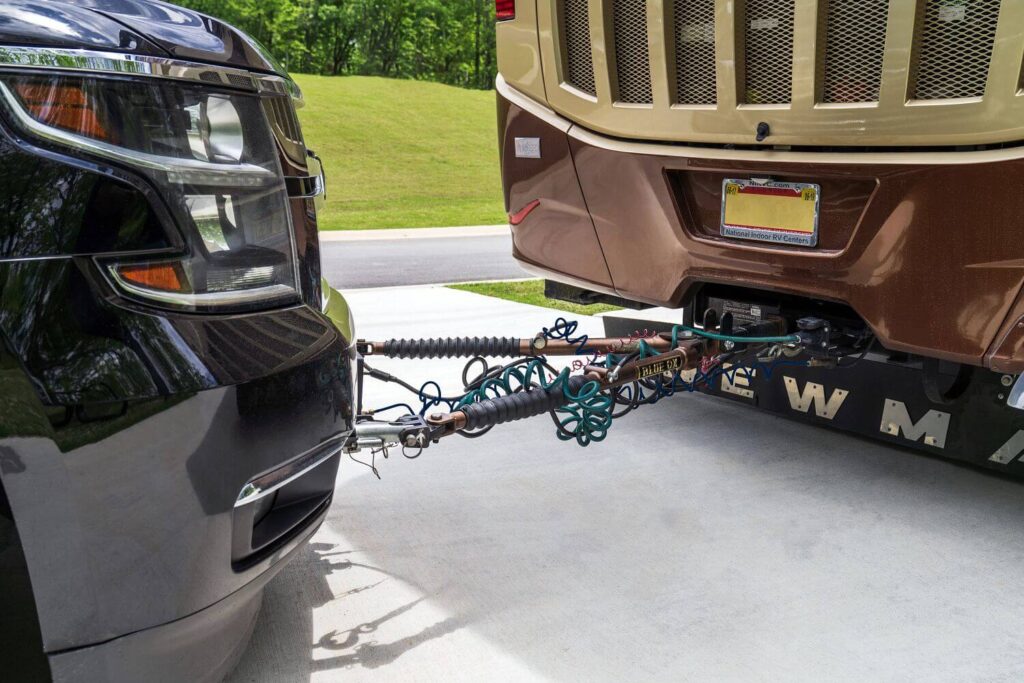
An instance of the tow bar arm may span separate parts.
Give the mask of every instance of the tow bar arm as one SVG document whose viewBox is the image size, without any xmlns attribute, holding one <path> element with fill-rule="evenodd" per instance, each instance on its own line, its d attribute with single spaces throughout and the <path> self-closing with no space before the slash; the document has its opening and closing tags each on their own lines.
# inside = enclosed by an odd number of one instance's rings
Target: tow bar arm
<svg viewBox="0 0 1024 683">
<path fill-rule="evenodd" d="M 501 424 L 551 414 L 561 440 L 575 440 L 582 446 L 604 439 L 614 419 L 676 393 L 707 390 L 718 376 L 771 371 L 780 364 L 832 367 L 842 358 L 871 347 L 864 341 L 846 345 L 827 322 L 814 318 L 799 319 L 795 333 L 788 333 L 788 323 L 778 316 L 744 326 L 736 325 L 728 314 L 720 320 L 709 310 L 700 328 L 675 325 L 670 333 L 640 333 L 626 338 L 593 338 L 574 336 L 578 324 L 562 319 L 533 337 L 464 337 L 357 342 L 358 415 L 355 430 L 345 449 L 350 454 L 366 449 L 387 456 L 388 447 L 401 447 L 406 457 L 415 458 L 426 448 L 454 435 L 477 437 Z M 443 397 L 436 381 L 417 388 L 388 373 L 370 367 L 366 361 L 379 357 L 398 359 L 469 358 L 463 373 L 463 390 L 456 396 Z M 405 407 L 410 414 L 391 421 L 381 421 L 361 406 L 365 376 L 384 382 L 398 384 L 417 396 L 423 407 L 417 412 L 405 403 L 387 408 Z M 551 357 L 575 357 L 572 369 L 557 370 L 547 361 Z M 486 359 L 513 359 L 492 368 Z M 483 370 L 474 379 L 469 377 L 474 367 Z"/>
<path fill-rule="evenodd" d="M 547 330 L 530 338 L 476 337 L 421 339 L 395 339 L 382 342 L 359 340 L 357 346 L 358 414 L 355 430 L 345 448 L 349 454 L 365 450 L 387 454 L 389 448 L 401 447 L 407 457 L 416 457 L 424 449 L 453 434 L 476 436 L 498 425 L 555 413 L 581 401 L 610 393 L 623 386 L 652 381 L 668 381 L 697 366 L 704 355 L 717 349 L 718 343 L 690 335 L 683 341 L 667 335 L 638 335 L 626 338 L 572 338 L 575 323 L 559 320 L 555 329 L 565 328 L 559 336 Z M 370 367 L 365 361 L 377 357 L 406 359 L 467 358 L 471 363 L 482 362 L 485 372 L 473 382 L 466 382 L 466 394 L 455 399 L 435 400 L 431 409 L 420 390 L 424 405 L 423 411 L 388 421 L 376 420 L 373 413 L 362 410 L 363 383 L 367 376 L 385 382 L 395 382 L 416 393 L 415 388 L 392 375 Z M 484 359 L 511 358 L 519 359 L 497 370 L 529 363 L 540 368 L 524 384 L 489 396 L 480 386 L 499 377 Z M 583 369 L 580 374 L 555 373 L 546 360 L 548 356 L 577 357 L 575 367 Z M 467 401 L 474 388 L 481 392 Z M 597 359 L 605 357 L 605 366 Z"/>
</svg>

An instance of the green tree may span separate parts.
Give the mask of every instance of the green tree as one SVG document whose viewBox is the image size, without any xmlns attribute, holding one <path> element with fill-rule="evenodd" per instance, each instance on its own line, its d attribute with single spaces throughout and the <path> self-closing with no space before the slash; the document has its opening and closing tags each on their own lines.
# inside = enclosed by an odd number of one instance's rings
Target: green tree
<svg viewBox="0 0 1024 683">
<path fill-rule="evenodd" d="M 223 19 L 244 30 L 261 43 L 293 71 L 331 75 L 360 74 L 432 80 L 467 87 L 486 89 L 491 87 L 496 73 L 495 32 L 492 0 L 178 0 L 180 4 Z"/>
</svg>

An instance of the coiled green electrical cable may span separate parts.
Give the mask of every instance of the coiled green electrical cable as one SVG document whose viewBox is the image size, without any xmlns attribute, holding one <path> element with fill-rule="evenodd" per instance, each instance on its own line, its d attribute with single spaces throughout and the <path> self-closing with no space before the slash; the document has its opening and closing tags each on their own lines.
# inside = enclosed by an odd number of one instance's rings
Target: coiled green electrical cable
<svg viewBox="0 0 1024 683">
<path fill-rule="evenodd" d="M 600 384 L 594 381 L 587 382 L 578 392 L 573 392 L 569 385 L 570 371 L 566 367 L 550 381 L 545 376 L 546 362 L 538 359 L 523 365 L 515 365 L 508 367 L 497 376 L 484 380 L 479 386 L 465 395 L 457 405 L 456 409 L 484 400 L 513 394 L 519 391 L 534 389 L 562 391 L 566 402 L 565 406 L 556 411 L 561 415 L 556 421 L 558 425 L 558 438 L 563 441 L 576 440 L 582 447 L 605 439 L 613 421 L 612 415 L 613 399 L 602 392 Z"/>
<path fill-rule="evenodd" d="M 584 446 L 605 440 L 613 422 L 616 397 L 625 387 L 605 393 L 597 381 L 589 381 L 576 392 L 569 386 L 570 372 L 566 367 L 549 381 L 544 372 L 554 372 L 544 359 L 535 359 L 528 362 L 511 364 L 498 374 L 485 379 L 457 402 L 455 409 L 486 400 L 530 390 L 561 391 L 566 404 L 556 410 L 557 437 L 564 441 L 575 440 L 579 445 Z M 711 340 L 750 344 L 792 344 L 801 341 L 797 335 L 769 337 L 746 337 L 714 333 L 678 324 L 672 331 L 672 349 L 677 348 L 683 332 Z M 547 339 L 565 339 L 578 345 L 578 355 L 587 355 L 590 351 L 586 348 L 587 336 L 573 337 L 579 323 L 559 318 L 552 328 L 543 330 Z M 609 369 L 636 358 L 643 359 L 662 355 L 641 338 L 637 345 L 638 352 L 629 356 L 605 355 L 605 364 Z M 679 381 L 678 372 L 666 390 L 661 388 L 646 401 L 654 402 L 675 392 Z M 697 387 L 695 382 L 685 387 L 692 392 Z M 716 375 L 706 376 L 701 373 L 703 379 L 708 380 Z M 635 391 L 644 393 L 638 386 Z"/>
</svg>

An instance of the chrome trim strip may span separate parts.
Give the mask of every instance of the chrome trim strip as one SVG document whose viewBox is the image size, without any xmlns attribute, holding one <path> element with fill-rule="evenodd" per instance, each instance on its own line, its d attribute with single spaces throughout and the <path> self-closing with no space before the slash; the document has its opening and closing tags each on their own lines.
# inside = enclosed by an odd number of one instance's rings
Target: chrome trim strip
<svg viewBox="0 0 1024 683">
<path fill-rule="evenodd" d="M 498 94 L 559 131 L 567 134 L 574 124 L 570 121 L 562 117 L 553 110 L 514 89 L 499 72 L 496 79 L 496 89 Z"/>
<path fill-rule="evenodd" d="M 314 152 L 307 150 L 307 162 L 310 171 L 314 176 L 314 189 L 311 197 L 314 201 L 314 207 L 318 213 L 324 210 L 327 200 L 326 177 L 326 171 L 323 163 L 320 157 Z"/>
<path fill-rule="evenodd" d="M 976 151 L 936 151 L 848 152 L 800 152 L 772 150 L 739 150 L 720 147 L 698 147 L 660 142 L 623 140 L 593 132 L 565 118 L 512 87 L 499 75 L 496 81 L 496 92 L 513 104 L 584 144 L 616 152 L 641 155 L 698 159 L 760 162 L 841 164 L 848 165 L 905 165 L 918 164 L 941 165 L 963 165 L 1015 160 L 1024 158 L 1024 146 Z"/>
<path fill-rule="evenodd" d="M 278 76 L 260 75 L 253 75 L 258 87 L 260 93 L 266 95 L 286 95 L 292 98 L 297 109 L 301 108 L 305 105 L 304 96 L 300 88 L 294 80 Z"/>
<path fill-rule="evenodd" d="M 326 174 L 322 159 L 310 150 L 307 155 L 308 176 L 298 177 L 286 177 L 286 184 L 291 198 L 326 198 Z"/>
<path fill-rule="evenodd" d="M 1012 408 L 1019 410 L 1024 410 L 1024 375 L 1020 375 L 1016 379 L 1014 383 L 1007 399 L 1007 405 Z"/>
<path fill-rule="evenodd" d="M 308 199 L 322 197 L 325 193 L 325 184 L 322 174 L 317 176 L 287 177 L 285 180 L 289 198 L 294 199 Z"/>
<path fill-rule="evenodd" d="M 249 289 L 202 294 L 178 294 L 140 287 L 124 280 L 117 271 L 117 265 L 109 266 L 107 270 L 117 286 L 126 292 L 145 299 L 176 305 L 200 307 L 227 306 L 289 298 L 297 298 L 300 294 L 298 289 L 281 284 Z"/>
<path fill-rule="evenodd" d="M 257 92 L 259 87 L 252 73 L 243 70 L 227 67 L 207 65 L 149 56 L 110 52 L 49 48 L 1 46 L 0 51 L 0 66 L 37 69 L 98 72 L 163 78 L 219 85 Z"/>
<path fill-rule="evenodd" d="M 0 68 L 8 67 L 54 71 L 81 71 L 93 73 L 139 76 L 179 80 L 208 85 L 216 85 L 266 95 L 288 95 L 295 101 L 298 108 L 304 104 L 303 95 L 298 85 L 291 79 L 280 76 L 259 74 L 236 68 L 196 63 L 150 56 L 111 52 L 37 47 L 0 46 Z"/>
<path fill-rule="evenodd" d="M 342 450 L 344 444 L 340 441 L 334 446 L 321 445 L 291 461 L 287 464 L 246 484 L 239 493 L 234 506 L 236 508 L 248 505 L 268 496 L 292 482 L 302 477 L 339 454 Z"/>
</svg>

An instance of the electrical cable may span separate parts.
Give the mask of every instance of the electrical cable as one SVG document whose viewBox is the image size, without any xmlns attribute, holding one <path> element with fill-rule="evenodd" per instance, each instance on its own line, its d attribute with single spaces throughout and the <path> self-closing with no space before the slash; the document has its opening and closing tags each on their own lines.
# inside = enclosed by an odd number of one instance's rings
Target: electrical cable
<svg viewBox="0 0 1024 683">
<path fill-rule="evenodd" d="M 416 415 L 416 413 L 411 406 L 405 403 L 397 403 L 391 405 L 376 409 L 373 411 L 373 415 L 377 415 L 392 410 L 399 408 L 403 408 L 411 415 Z"/>
<path fill-rule="evenodd" d="M 576 355 L 589 355 L 593 353 L 594 349 L 589 349 L 586 345 L 589 340 L 589 335 L 584 334 L 578 337 L 573 336 L 578 328 L 578 321 L 570 321 L 563 317 L 559 317 L 551 328 L 543 328 L 542 334 L 546 340 L 559 340 L 567 342 L 568 344 L 576 346 Z"/>
<path fill-rule="evenodd" d="M 687 326 L 678 325 L 673 328 L 672 334 L 674 345 L 678 344 L 678 331 L 682 330 L 701 337 L 717 341 L 725 341 L 737 343 L 752 344 L 791 344 L 800 343 L 801 339 L 798 335 L 751 337 L 718 334 Z"/>
<path fill-rule="evenodd" d="M 871 340 L 860 355 L 855 358 L 851 363 L 844 365 L 837 360 L 836 368 L 846 369 L 854 367 L 862 361 L 874 347 L 878 340 L 876 336 L 872 336 Z"/>
</svg>

